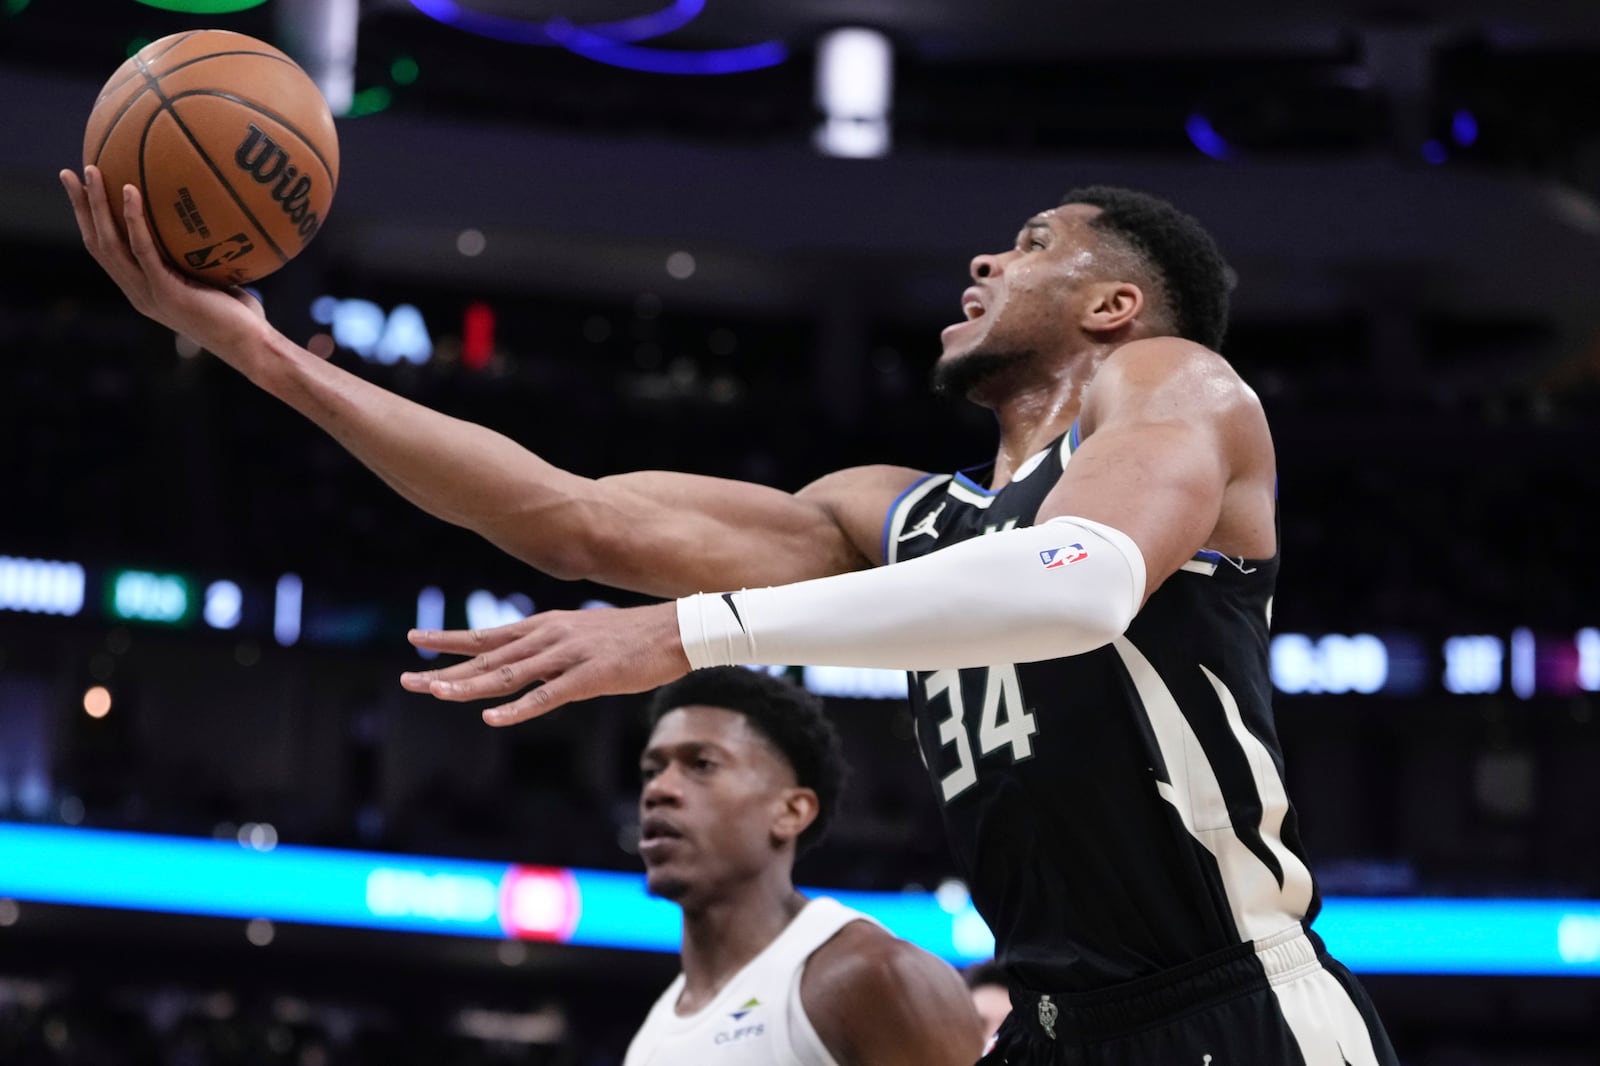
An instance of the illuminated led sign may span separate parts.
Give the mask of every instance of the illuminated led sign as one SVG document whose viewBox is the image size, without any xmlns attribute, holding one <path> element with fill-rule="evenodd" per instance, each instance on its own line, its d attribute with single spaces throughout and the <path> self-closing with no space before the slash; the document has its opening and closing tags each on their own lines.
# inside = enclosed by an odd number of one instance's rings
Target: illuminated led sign
<svg viewBox="0 0 1600 1066">
<path fill-rule="evenodd" d="M 181 575 L 140 570 L 112 571 L 107 580 L 106 608 L 110 617 L 118 620 L 178 625 L 189 621 L 195 611 L 189 581 Z"/>
<path fill-rule="evenodd" d="M 641 873 L 559 868 L 286 845 L 263 851 L 228 841 L 0 822 L 0 899 L 500 939 L 524 939 L 637 951 L 676 952 L 680 946 L 681 913 L 674 903 L 648 895 Z M 1378 973 L 1600 977 L 1600 903 L 1594 900 L 1328 897 L 1314 926 L 1336 956 L 1357 972 Z M 992 956 L 996 942 L 964 891 L 876 892 L 804 888 L 806 895 L 828 895 L 875 918 L 896 934 L 959 966 Z"/>
</svg>

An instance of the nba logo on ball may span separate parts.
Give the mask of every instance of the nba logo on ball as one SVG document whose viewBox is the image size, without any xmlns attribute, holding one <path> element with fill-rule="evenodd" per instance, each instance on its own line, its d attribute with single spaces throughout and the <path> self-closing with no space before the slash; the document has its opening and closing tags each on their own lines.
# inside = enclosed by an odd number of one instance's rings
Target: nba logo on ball
<svg viewBox="0 0 1600 1066">
<path fill-rule="evenodd" d="M 1079 542 L 1065 546 L 1044 550 L 1039 553 L 1041 562 L 1045 569 L 1057 569 L 1085 559 L 1088 553 Z"/>
</svg>

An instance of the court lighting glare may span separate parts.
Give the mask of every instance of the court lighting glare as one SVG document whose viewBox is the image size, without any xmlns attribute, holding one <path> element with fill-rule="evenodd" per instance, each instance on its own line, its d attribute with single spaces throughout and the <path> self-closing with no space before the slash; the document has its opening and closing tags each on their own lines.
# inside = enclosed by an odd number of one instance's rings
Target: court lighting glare
<svg viewBox="0 0 1600 1066">
<path fill-rule="evenodd" d="M 779 65 L 789 57 L 782 41 L 771 40 L 740 47 L 703 50 L 646 47 L 639 44 L 685 27 L 703 12 L 707 0 L 675 0 L 660 9 L 642 15 L 609 22 L 577 23 L 568 18 L 524 19 L 476 11 L 454 0 L 409 0 L 414 9 L 433 20 L 474 35 L 525 45 L 559 47 L 599 63 L 641 72 L 677 75 L 712 75 L 738 73 Z"/>
<path fill-rule="evenodd" d="M 343 116 L 350 112 L 355 101 L 355 72 L 360 14 L 359 0 L 277 0 L 276 9 L 279 31 L 286 39 L 287 48 L 317 84 L 334 115 Z"/>
<path fill-rule="evenodd" d="M 817 146 L 824 154 L 853 158 L 870 158 L 888 155 L 891 139 L 889 120 L 893 90 L 893 49 L 887 36 L 876 30 L 859 27 L 845 27 L 830 31 L 819 40 L 816 68 L 816 102 L 825 117 L 817 133 Z"/>
</svg>

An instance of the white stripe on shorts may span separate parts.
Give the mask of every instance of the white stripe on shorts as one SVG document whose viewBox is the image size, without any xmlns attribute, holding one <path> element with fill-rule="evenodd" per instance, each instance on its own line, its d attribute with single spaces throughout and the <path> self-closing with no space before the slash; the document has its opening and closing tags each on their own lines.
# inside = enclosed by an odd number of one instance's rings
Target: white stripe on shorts
<svg viewBox="0 0 1600 1066">
<path fill-rule="evenodd" d="M 1256 941 L 1256 949 L 1284 1017 L 1298 1045 L 1306 1066 L 1380 1066 L 1365 1020 L 1337 977 L 1323 968 L 1309 939 L 1299 926 L 1291 926 L 1276 934 Z"/>
</svg>

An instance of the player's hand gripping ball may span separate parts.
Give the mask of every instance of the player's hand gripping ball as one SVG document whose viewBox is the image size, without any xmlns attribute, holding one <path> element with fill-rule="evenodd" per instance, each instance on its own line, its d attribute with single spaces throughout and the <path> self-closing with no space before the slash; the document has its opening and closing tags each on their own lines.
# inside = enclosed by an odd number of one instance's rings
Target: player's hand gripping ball
<svg viewBox="0 0 1600 1066">
<path fill-rule="evenodd" d="M 201 282 L 221 287 L 250 283 L 281 268 L 306 247 L 326 219 L 338 179 L 339 145 L 331 111 L 313 79 L 285 53 L 255 38 L 224 30 L 197 30 L 167 36 L 142 48 L 113 74 L 100 93 L 85 130 L 84 163 L 99 166 L 113 204 L 119 204 L 124 183 L 139 188 L 155 244 L 173 267 Z"/>
</svg>

